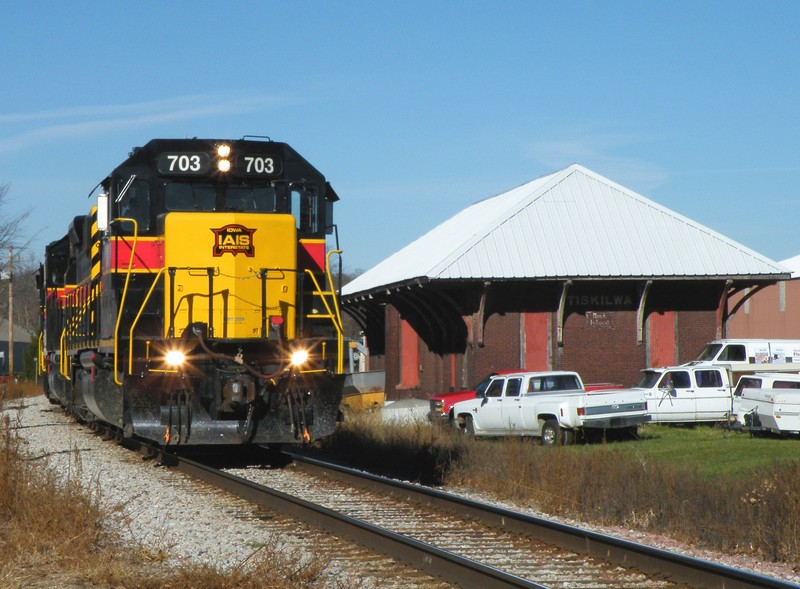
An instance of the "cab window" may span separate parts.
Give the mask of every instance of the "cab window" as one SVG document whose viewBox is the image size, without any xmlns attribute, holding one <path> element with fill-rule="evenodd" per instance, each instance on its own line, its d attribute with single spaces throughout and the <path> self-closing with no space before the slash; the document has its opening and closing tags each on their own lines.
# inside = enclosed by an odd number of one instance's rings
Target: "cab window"
<svg viewBox="0 0 800 589">
<path fill-rule="evenodd" d="M 505 397 L 515 397 L 519 396 L 521 388 L 521 378 L 510 378 L 507 382 Z"/>
<path fill-rule="evenodd" d="M 659 384 L 659 388 L 667 388 L 671 383 L 676 388 L 690 388 L 691 383 L 688 371 L 669 371 L 664 375 Z"/>
<path fill-rule="evenodd" d="M 721 374 L 718 370 L 697 370 L 696 376 L 698 387 L 705 388 L 718 388 L 723 386 Z"/>
<path fill-rule="evenodd" d="M 116 201 L 118 217 L 132 219 L 136 221 L 138 233 L 142 233 L 146 231 L 150 228 L 150 195 L 149 184 L 143 180 L 136 180 L 129 186 L 128 190 L 117 197 Z M 120 180 L 116 190 L 118 194 L 123 191 L 127 181 Z M 133 233 L 133 225 L 130 223 L 123 222 L 123 227 L 126 232 Z"/>
<path fill-rule="evenodd" d="M 295 185 L 290 188 L 291 211 L 295 219 L 298 230 L 304 233 L 314 233 L 318 232 L 318 198 L 316 193 L 312 187 Z"/>
<path fill-rule="evenodd" d="M 561 375 L 556 377 L 555 378 L 556 382 L 556 386 L 558 390 L 577 390 L 581 388 L 577 378 L 573 375 Z"/>
<path fill-rule="evenodd" d="M 486 397 L 499 397 L 502 395 L 503 387 L 505 379 L 500 378 L 492 381 L 487 389 L 486 393 Z"/>
<path fill-rule="evenodd" d="M 720 354 L 718 359 L 719 361 L 740 362 L 746 362 L 747 360 L 746 350 L 744 345 L 732 344 L 726 346 Z"/>
</svg>

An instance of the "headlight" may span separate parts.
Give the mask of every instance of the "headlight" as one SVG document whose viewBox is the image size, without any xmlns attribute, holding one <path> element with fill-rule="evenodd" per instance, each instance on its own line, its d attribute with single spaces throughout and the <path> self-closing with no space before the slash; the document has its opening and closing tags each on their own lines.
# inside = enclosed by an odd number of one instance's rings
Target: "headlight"
<svg viewBox="0 0 800 589">
<path fill-rule="evenodd" d="M 300 366 L 306 363 L 308 359 L 309 355 L 307 350 L 295 350 L 291 355 L 291 361 L 292 365 L 296 366 Z"/>
<path fill-rule="evenodd" d="M 170 351 L 166 353 L 165 358 L 166 362 L 170 365 L 176 367 L 182 365 L 185 361 L 185 356 L 183 352 L 176 350 L 174 351 Z"/>
</svg>

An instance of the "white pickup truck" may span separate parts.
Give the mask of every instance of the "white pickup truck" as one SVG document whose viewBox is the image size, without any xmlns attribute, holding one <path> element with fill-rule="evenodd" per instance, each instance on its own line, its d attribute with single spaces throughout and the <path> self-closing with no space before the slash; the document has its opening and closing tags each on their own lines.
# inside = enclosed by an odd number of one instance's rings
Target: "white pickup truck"
<svg viewBox="0 0 800 589">
<path fill-rule="evenodd" d="M 741 377 L 734 392 L 733 408 L 736 419 L 735 425 L 756 434 L 761 433 L 770 433 L 782 435 L 800 435 L 800 374 L 774 373 L 757 373 Z"/>
<path fill-rule="evenodd" d="M 577 434 L 600 438 L 604 432 L 632 435 L 639 425 L 647 421 L 644 393 L 621 389 L 597 390 L 587 393 L 579 375 L 574 372 L 520 372 L 494 376 L 486 389 L 483 397 L 458 402 L 453 406 L 454 426 L 467 434 L 478 436 L 529 436 L 540 437 L 543 445 L 569 444 L 575 441 Z"/>
<path fill-rule="evenodd" d="M 630 390 L 639 391 L 645 395 L 647 402 L 647 409 L 651 423 L 677 423 L 720 422 L 729 420 L 732 410 L 732 384 L 729 370 L 722 367 L 684 365 L 675 367 L 651 368 L 642 371 L 643 375 L 639 383 Z"/>
</svg>

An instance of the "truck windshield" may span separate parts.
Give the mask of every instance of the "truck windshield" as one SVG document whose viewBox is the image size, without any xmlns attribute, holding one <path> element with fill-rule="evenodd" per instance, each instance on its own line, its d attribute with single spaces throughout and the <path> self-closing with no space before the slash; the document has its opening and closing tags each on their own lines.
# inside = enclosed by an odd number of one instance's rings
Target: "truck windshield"
<svg viewBox="0 0 800 589">
<path fill-rule="evenodd" d="M 722 347 L 722 344 L 708 344 L 697 359 L 699 361 L 710 361 L 714 359 L 719 352 Z"/>
<path fill-rule="evenodd" d="M 476 393 L 476 398 L 483 398 L 489 385 L 493 378 L 493 377 L 497 375 L 493 373 L 486 378 L 482 381 L 475 387 Z"/>
<path fill-rule="evenodd" d="M 660 373 L 656 372 L 649 371 L 645 371 L 643 377 L 635 387 L 649 389 L 654 387 L 661 375 Z"/>
</svg>

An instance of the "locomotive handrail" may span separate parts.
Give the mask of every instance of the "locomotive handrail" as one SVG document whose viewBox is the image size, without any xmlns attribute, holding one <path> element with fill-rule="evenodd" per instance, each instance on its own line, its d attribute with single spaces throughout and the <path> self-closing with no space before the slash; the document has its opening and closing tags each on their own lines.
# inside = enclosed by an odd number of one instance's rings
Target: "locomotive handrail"
<svg viewBox="0 0 800 589">
<path fill-rule="evenodd" d="M 331 287 L 330 293 L 333 303 L 335 314 L 334 326 L 337 332 L 337 374 L 342 374 L 344 371 L 344 341 L 343 326 L 338 301 L 335 290 L 333 290 L 334 284 L 331 268 L 330 257 L 334 254 L 341 256 L 342 250 L 337 249 L 329 251 L 326 255 L 326 273 L 328 281 Z"/>
<path fill-rule="evenodd" d="M 67 358 L 66 349 L 66 343 L 65 343 L 67 332 L 66 327 L 62 332 L 60 340 L 60 349 L 59 366 L 59 370 L 62 375 L 66 380 L 70 381 L 71 377 L 66 370 L 67 361 L 66 363 L 65 359 Z"/>
<path fill-rule="evenodd" d="M 335 294 L 333 287 L 334 283 L 332 275 L 330 260 L 331 255 L 335 254 L 341 256 L 343 250 L 337 249 L 328 252 L 326 256 L 326 269 L 327 277 L 332 289 L 330 293 Z M 343 325 L 339 306 L 338 297 L 332 296 L 333 300 L 339 331 L 343 333 Z"/>
<path fill-rule="evenodd" d="M 136 245 L 138 240 L 138 224 L 137 219 L 121 217 L 114 220 L 117 221 L 127 221 L 132 222 L 134 227 L 132 244 L 130 250 L 130 255 L 127 269 L 125 282 L 119 306 L 118 315 L 114 332 L 114 381 L 118 386 L 123 384 L 118 375 L 118 357 L 119 331 L 130 279 Z M 132 346 L 132 342 L 129 342 L 129 346 Z"/>
<path fill-rule="evenodd" d="M 44 330 L 39 334 L 38 341 L 38 373 L 44 374 L 46 371 L 44 364 L 45 360 L 44 351 L 44 345 L 43 341 L 44 337 Z"/>
<path fill-rule="evenodd" d="M 337 373 L 341 375 L 344 371 L 344 346 L 343 327 L 337 299 L 333 290 L 327 291 L 323 291 L 316 277 L 311 270 L 307 269 L 305 271 L 311 278 L 315 287 L 315 294 L 318 294 L 328 314 L 323 317 L 330 318 L 337 332 Z M 333 281 L 331 273 L 330 256 L 334 254 L 341 254 L 343 250 L 332 250 L 326 253 L 325 273 L 329 284 L 333 287 Z M 329 294 L 333 300 L 333 310 L 327 300 Z"/>
<path fill-rule="evenodd" d="M 145 307 L 157 285 L 160 277 L 164 274 L 164 267 L 160 268 L 153 281 L 150 288 L 145 296 L 137 314 L 132 322 L 129 334 L 129 352 L 128 373 L 133 374 L 133 351 L 134 331 L 143 312 Z"/>
</svg>

